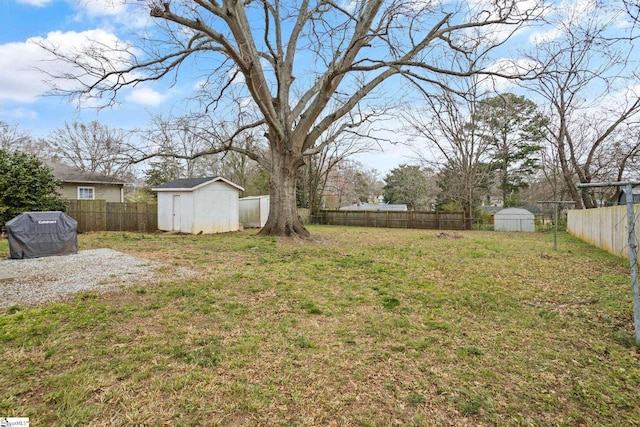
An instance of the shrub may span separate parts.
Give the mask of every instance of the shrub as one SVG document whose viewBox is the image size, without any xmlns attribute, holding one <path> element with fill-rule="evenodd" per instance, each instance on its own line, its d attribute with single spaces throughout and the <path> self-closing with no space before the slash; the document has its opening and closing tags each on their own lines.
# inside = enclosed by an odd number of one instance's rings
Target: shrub
<svg viewBox="0 0 640 427">
<path fill-rule="evenodd" d="M 51 169 L 33 155 L 18 151 L 10 152 L 0 149 L 0 228 L 4 229 L 4 224 L 17 215 L 24 212 L 35 211 L 66 210 L 66 202 L 57 191 L 59 187 L 59 182 L 55 180 Z"/>
</svg>

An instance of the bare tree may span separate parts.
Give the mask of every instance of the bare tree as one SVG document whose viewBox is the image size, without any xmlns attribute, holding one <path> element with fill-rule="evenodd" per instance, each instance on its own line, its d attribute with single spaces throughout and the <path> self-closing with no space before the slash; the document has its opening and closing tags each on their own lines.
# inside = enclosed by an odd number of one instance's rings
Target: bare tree
<svg viewBox="0 0 640 427">
<path fill-rule="evenodd" d="M 557 156 L 565 186 L 577 207 L 596 208 L 598 197 L 591 192 L 578 192 L 576 183 L 610 180 L 614 178 L 610 167 L 604 166 L 616 152 L 611 149 L 618 128 L 635 123 L 640 112 L 640 97 L 631 87 L 637 84 L 637 64 L 628 58 L 632 51 L 631 34 L 624 38 L 619 35 L 618 19 L 625 11 L 616 4 L 595 2 L 590 9 L 569 9 L 553 17 L 554 34 L 541 40 L 531 58 L 544 66 L 544 70 L 536 80 L 528 82 L 525 86 L 543 97 L 549 106 L 549 140 Z M 621 153 L 615 162 L 620 161 L 629 154 Z M 611 34 L 615 28 L 616 36 Z"/>
<path fill-rule="evenodd" d="M 604 168 L 607 168 L 607 176 L 611 176 L 613 181 L 619 182 L 626 181 L 635 181 L 640 174 L 640 128 L 637 124 L 633 126 L 625 126 L 618 129 L 613 136 L 608 148 L 609 152 L 601 160 Z M 615 191 L 609 198 L 610 203 L 617 203 L 623 190 L 621 187 L 614 187 Z"/>
<path fill-rule="evenodd" d="M 416 149 L 421 160 L 439 172 L 440 180 L 439 185 L 445 193 L 440 196 L 458 203 L 464 212 L 466 228 L 471 229 L 473 221 L 473 207 L 480 202 L 485 191 L 480 184 L 489 182 L 492 176 L 491 157 L 492 140 L 485 137 L 484 128 L 476 120 L 481 116 L 475 112 L 484 93 L 478 78 L 450 80 L 437 95 L 424 93 L 428 106 L 422 110 L 407 113 L 407 119 L 420 144 Z M 455 92 L 448 89 L 455 88 Z"/>
<path fill-rule="evenodd" d="M 46 141 L 52 149 L 55 156 L 63 162 L 84 171 L 94 172 L 111 177 L 126 178 L 132 172 L 129 160 L 125 153 L 130 149 L 127 140 L 127 135 L 122 129 L 114 129 L 95 121 L 87 123 L 76 121 L 70 124 L 66 122 L 63 127 L 52 131 Z"/>
<path fill-rule="evenodd" d="M 10 152 L 16 150 L 25 151 L 25 147 L 28 147 L 32 141 L 31 136 L 27 133 L 20 131 L 16 125 L 13 126 L 0 120 L 0 149 Z"/>
<path fill-rule="evenodd" d="M 372 151 L 377 148 L 376 145 L 378 138 L 372 138 L 370 133 L 362 132 L 347 131 L 328 135 L 330 140 L 324 140 L 317 146 L 320 148 L 319 152 L 307 157 L 305 165 L 301 167 L 299 175 L 298 194 L 300 205 L 309 208 L 314 215 L 322 208 L 323 198 L 327 185 L 331 181 L 338 193 L 342 194 L 346 187 L 343 177 L 347 170 L 353 171 L 354 179 L 358 173 L 364 173 L 363 167 L 356 162 L 349 162 L 348 159 L 358 154 Z M 355 183 L 350 181 L 351 188 L 350 192 L 354 192 Z M 340 190 L 335 187 L 339 182 Z"/>
<path fill-rule="evenodd" d="M 569 200 L 570 196 L 566 181 L 564 180 L 558 156 L 553 145 L 548 145 L 541 151 L 540 162 L 540 169 L 537 175 L 533 180 L 533 185 L 537 191 L 532 199 L 528 200 L 530 204 L 534 204 L 538 201 Z"/>
<path fill-rule="evenodd" d="M 623 0 L 623 5 L 627 14 L 634 23 L 635 24 L 640 23 L 640 0 Z"/>
<path fill-rule="evenodd" d="M 185 116 L 169 117 L 154 116 L 150 128 L 142 132 L 142 142 L 129 151 L 134 162 L 159 158 L 151 161 L 153 177 L 176 178 L 187 178 L 203 176 L 223 176 L 246 188 L 255 177 L 265 168 L 257 162 L 255 156 L 250 158 L 246 153 L 257 153 L 264 149 L 260 144 L 260 140 L 254 132 L 245 132 L 235 136 L 230 134 L 229 128 L 237 129 L 239 125 L 222 121 L 213 122 L 213 118 L 207 115 L 189 115 Z M 226 145 L 232 140 L 236 150 L 227 150 Z M 170 173 L 163 174 L 162 169 Z"/>
<path fill-rule="evenodd" d="M 329 0 L 191 0 L 146 0 L 150 13 L 164 33 L 146 33 L 134 50 L 129 44 L 111 47 L 95 43 L 82 52 L 65 53 L 50 45 L 45 48 L 74 65 L 79 72 L 56 77 L 59 91 L 64 93 L 65 78 L 81 85 L 71 89 L 71 95 L 105 97 L 114 101 L 122 88 L 171 75 L 176 79 L 181 68 L 192 60 L 207 73 L 205 87 L 211 94 L 207 109 L 215 110 L 227 105 L 226 98 L 240 84 L 245 97 L 259 113 L 259 119 L 242 127 L 228 139 L 221 142 L 220 148 L 248 153 L 234 144 L 234 135 L 252 127 L 262 127 L 269 148 L 267 153 L 250 153 L 271 171 L 269 219 L 260 234 L 267 235 L 309 236 L 296 213 L 296 184 L 298 171 L 308 157 L 320 152 L 332 128 L 342 131 L 365 123 L 375 100 L 373 96 L 388 82 L 394 84 L 394 96 L 403 96 L 397 88 L 402 75 L 426 83 L 435 83 L 438 75 L 472 75 L 482 70 L 476 68 L 456 69 L 447 57 L 466 53 L 479 45 L 470 42 L 482 31 L 502 35 L 480 47 L 485 54 L 540 11 L 540 0 L 524 2 L 515 0 L 469 2 L 463 1 L 354 0 L 346 3 Z"/>
<path fill-rule="evenodd" d="M 376 169 L 368 168 L 361 163 L 357 161 L 345 158 L 338 162 L 333 163 L 332 167 L 324 173 L 318 175 L 319 182 L 317 192 L 314 200 L 316 208 L 311 210 L 315 214 L 322 209 L 339 209 L 340 207 L 360 202 L 375 202 L 382 191 L 383 184 L 379 177 L 379 173 Z"/>
<path fill-rule="evenodd" d="M 150 125 L 143 133 L 141 138 L 143 142 L 133 152 L 133 158 L 137 161 L 147 160 L 147 158 L 160 157 L 164 159 L 159 163 L 169 166 L 175 171 L 179 171 L 179 175 L 174 178 L 192 178 L 207 174 L 202 170 L 207 168 L 202 166 L 208 159 L 201 154 L 206 148 L 206 140 L 195 128 L 195 119 L 189 116 L 171 117 L 164 117 L 157 115 L 152 117 Z"/>
</svg>

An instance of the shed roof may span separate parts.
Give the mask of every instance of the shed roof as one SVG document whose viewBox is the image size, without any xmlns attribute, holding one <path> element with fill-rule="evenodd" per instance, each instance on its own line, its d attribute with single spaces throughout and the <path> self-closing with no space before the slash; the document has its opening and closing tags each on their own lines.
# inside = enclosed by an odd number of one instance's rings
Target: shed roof
<svg viewBox="0 0 640 427">
<path fill-rule="evenodd" d="M 162 192 L 173 191 L 193 191 L 214 182 L 223 182 L 243 192 L 244 188 L 222 177 L 216 177 L 192 178 L 183 178 L 164 183 L 151 189 L 154 191 Z"/>
<path fill-rule="evenodd" d="M 258 196 L 249 196 L 238 199 L 241 200 L 250 200 L 265 199 L 269 199 L 270 197 L 270 195 L 260 195 Z"/>
<path fill-rule="evenodd" d="M 46 164 L 52 168 L 54 177 L 61 182 L 74 183 L 108 184 L 115 185 L 124 186 L 126 182 L 122 180 L 93 172 L 85 171 L 54 161 L 48 161 Z"/>
<path fill-rule="evenodd" d="M 533 218 L 534 214 L 526 209 L 520 208 L 506 208 L 497 212 L 495 215 L 496 218 L 504 217 L 504 218 L 517 216 L 518 217 L 529 217 Z"/>
</svg>

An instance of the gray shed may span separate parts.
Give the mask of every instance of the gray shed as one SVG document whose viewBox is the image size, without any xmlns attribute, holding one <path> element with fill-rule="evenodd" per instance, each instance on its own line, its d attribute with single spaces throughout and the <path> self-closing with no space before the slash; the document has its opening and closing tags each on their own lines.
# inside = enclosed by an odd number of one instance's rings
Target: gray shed
<svg viewBox="0 0 640 427">
<path fill-rule="evenodd" d="M 10 257 L 14 259 L 34 258 L 58 255 L 76 254 L 78 250 L 77 231 L 77 221 L 60 211 L 48 211 L 46 212 L 29 212 L 23 213 L 6 222 L 5 226 L 9 243 Z"/>
<path fill-rule="evenodd" d="M 494 230 L 501 231 L 535 232 L 535 215 L 526 209 L 518 208 L 506 208 L 497 212 L 494 217 Z"/>
</svg>

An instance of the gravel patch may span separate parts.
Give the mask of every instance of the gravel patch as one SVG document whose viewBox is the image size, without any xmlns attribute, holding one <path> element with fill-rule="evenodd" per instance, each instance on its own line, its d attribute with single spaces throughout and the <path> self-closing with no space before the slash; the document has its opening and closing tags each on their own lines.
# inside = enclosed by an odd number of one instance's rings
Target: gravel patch
<svg viewBox="0 0 640 427">
<path fill-rule="evenodd" d="M 80 292 L 111 290 L 115 288 L 147 282 L 159 276 L 160 263 L 139 258 L 110 249 L 82 250 L 77 254 L 62 256 L 55 256 L 31 259 L 0 259 L 0 270 L 6 280 L 0 281 L 0 308 L 16 305 L 30 305 L 57 300 L 62 300 Z"/>
</svg>

